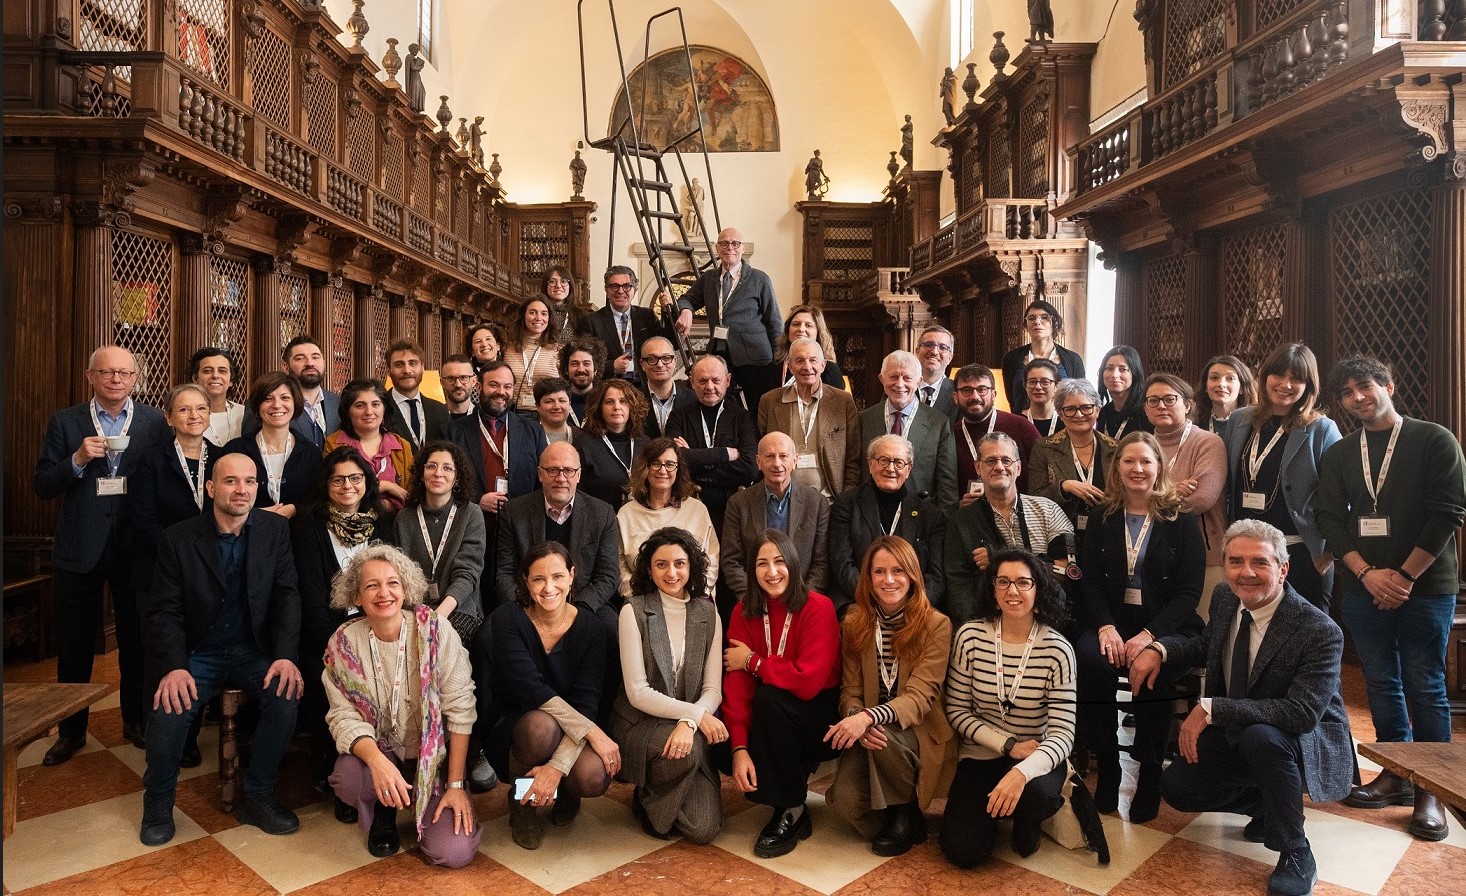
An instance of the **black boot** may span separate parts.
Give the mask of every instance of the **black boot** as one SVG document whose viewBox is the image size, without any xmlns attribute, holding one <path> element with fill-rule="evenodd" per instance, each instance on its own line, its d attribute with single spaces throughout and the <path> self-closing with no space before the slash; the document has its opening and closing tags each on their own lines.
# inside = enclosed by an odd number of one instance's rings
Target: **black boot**
<svg viewBox="0 0 1466 896">
<path fill-rule="evenodd" d="M 871 847 L 874 854 L 882 856 L 897 856 L 907 853 L 915 844 L 925 842 L 927 835 L 924 816 L 916 802 L 889 806 L 884 810 L 883 826 L 873 839 Z"/>
<path fill-rule="evenodd" d="M 1094 800 L 1096 808 L 1101 814 L 1113 812 L 1118 808 L 1118 793 L 1122 777 L 1118 748 L 1098 749 L 1093 751 L 1097 769 L 1097 779 Z"/>
<path fill-rule="evenodd" d="M 394 855 L 400 848 L 400 838 L 396 823 L 397 809 L 376 802 L 369 831 L 367 844 L 369 852 L 378 859 Z"/>
<path fill-rule="evenodd" d="M 1143 823 L 1151 821 L 1157 816 L 1161 797 L 1162 766 L 1158 763 L 1141 763 L 1137 786 L 1130 810 L 1129 819 L 1132 823 Z"/>
</svg>

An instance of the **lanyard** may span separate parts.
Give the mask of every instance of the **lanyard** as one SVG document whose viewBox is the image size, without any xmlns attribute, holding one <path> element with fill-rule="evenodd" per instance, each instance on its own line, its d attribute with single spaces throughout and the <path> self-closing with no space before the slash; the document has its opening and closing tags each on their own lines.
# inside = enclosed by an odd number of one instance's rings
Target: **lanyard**
<svg viewBox="0 0 1466 896">
<path fill-rule="evenodd" d="M 1021 506 L 1021 494 L 1015 497 L 1012 513 L 1019 530 L 1019 535 L 1025 548 L 1032 552 L 1033 548 L 1025 514 Z M 993 513 L 995 524 L 999 519 L 995 507 Z M 1004 531 L 1003 535 L 1006 539 L 1008 533 Z"/>
<path fill-rule="evenodd" d="M 1184 426 L 1176 450 L 1177 457 L 1181 449 L 1191 434 L 1193 429 L 1193 423 L 1188 420 Z"/>
<path fill-rule="evenodd" d="M 894 698 L 898 673 L 898 659 L 895 655 L 893 650 L 889 653 L 890 659 L 889 664 L 884 659 L 888 654 L 888 647 L 885 630 L 878 622 L 876 628 L 876 643 L 878 667 L 882 684 L 886 692 Z"/>
<path fill-rule="evenodd" d="M 960 425 L 970 453 L 975 468 L 978 464 L 978 452 L 975 443 L 970 434 L 967 421 L 964 416 Z M 984 437 L 993 433 L 997 418 L 995 408 L 989 415 L 990 422 Z"/>
<path fill-rule="evenodd" d="M 1366 488 L 1372 500 L 1374 513 L 1378 513 L 1378 495 L 1383 489 L 1396 445 L 1403 423 L 1403 415 L 1394 424 L 1385 452 L 1380 471 L 1377 480 L 1373 478 L 1366 437 L 1361 431 L 1360 446 L 1362 469 Z"/>
<path fill-rule="evenodd" d="M 793 613 L 786 611 L 785 619 L 783 623 L 781 636 L 777 648 L 773 655 L 782 658 L 786 645 L 792 621 Z M 772 649 L 772 637 L 769 615 L 766 611 L 763 616 L 763 625 L 765 637 L 766 648 Z"/>
<path fill-rule="evenodd" d="M 478 415 L 478 421 L 480 430 L 488 446 L 500 459 L 505 469 L 506 477 L 509 471 L 509 438 L 507 420 L 502 421 L 505 423 L 504 444 L 502 449 L 496 444 L 488 429 L 484 424 L 482 415 Z"/>
<path fill-rule="evenodd" d="M 1062 368 L 1061 361 L 1056 344 L 1046 358 Z M 1025 359 L 1024 365 L 1026 366 L 1029 362 L 1033 361 L 1035 357 L 1032 351 L 1032 344 L 1030 343 Z"/>
<path fill-rule="evenodd" d="M 631 468 L 631 461 L 623 462 L 607 436 L 603 434 L 602 439 L 616 462 L 626 470 L 628 477 L 630 476 Z M 628 454 L 634 454 L 634 447 L 630 441 L 628 441 Z"/>
<path fill-rule="evenodd" d="M 189 471 L 187 459 L 180 443 L 175 438 L 175 447 L 182 470 L 192 489 L 195 504 L 201 511 L 204 507 L 205 487 L 205 478 L 204 474 L 207 458 L 207 442 L 202 442 L 200 448 L 200 456 L 198 462 L 198 475 L 196 479 Z"/>
<path fill-rule="evenodd" d="M 713 430 L 709 431 L 705 415 L 700 411 L 698 416 L 701 423 L 705 441 L 705 447 L 710 449 L 714 447 L 714 436 L 719 421 L 726 406 L 726 402 L 720 402 L 719 406 L 714 418 L 712 429 Z"/>
<path fill-rule="evenodd" d="M 664 433 L 670 413 L 675 404 L 676 394 L 675 388 L 672 394 L 665 402 L 653 394 L 650 396 L 653 409 L 657 419 L 659 431 Z"/>
<path fill-rule="evenodd" d="M 808 417 L 805 416 L 805 401 L 796 394 L 797 407 L 803 438 L 802 446 L 807 452 L 810 436 L 817 421 L 819 395 L 813 395 L 808 405 L 809 409 Z"/>
<path fill-rule="evenodd" d="M 1280 425 L 1259 456 L 1258 449 L 1260 438 L 1260 430 L 1253 433 L 1249 447 L 1248 470 L 1251 483 L 1254 487 L 1264 462 L 1276 446 L 1285 433 L 1285 428 Z"/>
<path fill-rule="evenodd" d="M 121 438 L 127 436 L 134 418 L 132 398 L 128 398 L 120 414 L 124 419 L 122 428 L 118 434 Z M 107 437 L 100 420 L 97 401 L 94 397 L 89 404 L 90 415 L 97 434 L 103 438 Z M 117 476 L 121 460 L 120 451 L 115 460 L 109 460 L 109 476 Z"/>
<path fill-rule="evenodd" d="M 895 535 L 897 527 L 899 523 L 902 507 L 902 503 L 898 503 L 889 529 L 883 528 L 883 534 L 888 535 Z"/>
<path fill-rule="evenodd" d="M 287 430 L 287 441 L 283 455 L 271 455 L 267 453 L 263 430 L 256 434 L 256 443 L 260 453 L 262 462 L 266 468 L 267 478 L 267 491 L 272 499 L 279 503 L 284 477 L 284 467 L 294 448 L 294 435 Z M 278 473 L 269 461 L 269 457 L 280 457 Z M 384 455 L 383 460 L 383 469 L 378 472 L 379 477 L 385 470 L 385 463 L 390 458 Z"/>
<path fill-rule="evenodd" d="M 437 568 L 451 531 L 458 507 L 452 503 L 438 544 L 435 548 L 431 542 L 422 507 L 418 506 L 417 513 L 421 533 L 431 564 L 429 579 L 435 579 Z"/>
<path fill-rule="evenodd" d="M 533 387 L 533 383 L 532 372 L 536 365 L 542 350 L 542 345 L 537 344 L 533 354 L 528 357 L 525 361 L 524 370 L 524 376 L 521 381 L 518 389 L 516 393 L 516 404 L 526 385 Z"/>
<path fill-rule="evenodd" d="M 633 346 L 631 328 L 631 316 L 629 310 L 619 315 L 618 329 L 623 349 L 626 352 L 630 352 Z"/>
<path fill-rule="evenodd" d="M 1011 687 L 1005 686 L 1004 679 L 1004 659 L 1001 615 L 995 622 L 995 669 L 1001 716 L 1006 717 L 1006 712 L 1015 706 L 1014 700 L 1019 690 L 1038 631 L 1037 620 L 1032 624 L 1019 665 L 1014 675 Z"/>
<path fill-rule="evenodd" d="M 1080 462 L 1076 447 L 1071 437 L 1069 441 L 1072 456 L 1079 481 L 1089 485 L 1093 485 L 1094 475 L 1097 465 L 1098 443 L 1096 434 L 1091 444 L 1094 448 L 1090 466 L 1086 468 Z"/>
<path fill-rule="evenodd" d="M 396 666 L 390 699 L 387 706 L 388 714 L 388 728 L 385 734 L 394 737 L 398 734 L 398 723 L 401 706 L 401 693 L 405 676 L 406 642 L 407 633 L 405 624 L 399 632 L 397 643 L 397 651 Z M 383 668 L 379 653 L 378 640 L 373 632 L 368 637 L 374 668 L 379 671 Z M 374 683 L 380 686 L 380 679 L 376 678 Z M 381 702 L 379 693 L 377 701 Z M 398 746 L 394 741 L 393 746 Z"/>
<path fill-rule="evenodd" d="M 1145 545 L 1152 520 L 1151 514 L 1147 513 L 1141 526 L 1138 537 L 1132 537 L 1128 521 L 1122 521 L 1125 535 L 1127 564 L 1127 575 L 1132 578 L 1135 576 L 1141 550 Z"/>
</svg>

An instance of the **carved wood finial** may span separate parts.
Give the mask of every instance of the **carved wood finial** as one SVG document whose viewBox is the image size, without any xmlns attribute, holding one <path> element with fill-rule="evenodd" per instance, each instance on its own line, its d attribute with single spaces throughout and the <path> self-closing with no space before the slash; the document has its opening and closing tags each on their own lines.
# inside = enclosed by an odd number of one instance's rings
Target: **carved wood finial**
<svg viewBox="0 0 1466 896">
<path fill-rule="evenodd" d="M 996 70 L 992 81 L 1000 83 L 1007 80 L 1008 76 L 1003 70 L 1010 57 L 1009 49 L 1003 43 L 1004 32 L 998 31 L 993 33 L 995 42 L 988 59 L 994 66 Z"/>
<path fill-rule="evenodd" d="M 360 49 L 362 45 L 362 39 L 370 30 L 368 21 L 362 10 L 366 0 L 352 0 L 353 10 L 346 22 L 346 30 L 352 37 L 351 49 Z"/>
<path fill-rule="evenodd" d="M 387 38 L 386 42 L 388 46 L 382 58 L 382 65 L 387 77 L 385 81 L 386 85 L 392 88 L 400 88 L 396 77 L 402 66 L 402 59 L 397 49 L 398 39 L 394 38 Z"/>
</svg>

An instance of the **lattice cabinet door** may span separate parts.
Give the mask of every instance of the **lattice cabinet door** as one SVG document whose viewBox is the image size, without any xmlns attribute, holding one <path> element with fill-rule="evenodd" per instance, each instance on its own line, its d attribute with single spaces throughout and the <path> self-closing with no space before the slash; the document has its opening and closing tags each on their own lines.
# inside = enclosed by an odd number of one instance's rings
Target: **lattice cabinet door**
<svg viewBox="0 0 1466 896">
<path fill-rule="evenodd" d="M 231 21 L 229 0 L 177 0 L 178 8 L 177 33 L 177 48 L 179 59 L 224 92 L 230 90 L 230 35 Z"/>
<path fill-rule="evenodd" d="M 358 376 L 369 376 L 381 380 L 385 379 L 387 370 L 384 355 L 386 348 L 390 343 L 390 302 L 386 294 L 372 297 L 370 326 L 372 369 L 356 371 Z"/>
<path fill-rule="evenodd" d="M 148 31 L 147 0 L 85 0 L 80 5 L 80 15 L 77 24 L 77 47 L 87 51 L 139 51 L 148 49 L 147 38 Z M 118 79 L 130 81 L 131 67 L 127 66 L 116 69 L 115 75 Z"/>
<path fill-rule="evenodd" d="M 1284 324 L 1283 287 L 1288 260 L 1283 226 L 1272 225 L 1253 229 L 1227 238 L 1220 244 L 1221 301 L 1224 344 L 1229 351 L 1255 368 L 1275 347 L 1283 342 Z"/>
<path fill-rule="evenodd" d="M 279 325 L 280 331 L 280 345 L 282 349 L 291 339 L 308 332 L 309 291 L 309 284 L 306 276 L 294 274 L 284 274 L 279 276 L 279 285 L 281 300 Z"/>
<path fill-rule="evenodd" d="M 1146 336 L 1141 358 L 1147 373 L 1165 372 L 1181 375 L 1184 371 L 1185 338 L 1183 327 L 1186 296 L 1185 282 L 1186 264 L 1183 256 L 1174 255 L 1146 261 L 1142 274 Z"/>
<path fill-rule="evenodd" d="M 270 28 L 265 28 L 258 39 L 248 69 L 251 101 L 258 115 L 286 132 L 291 132 L 292 88 L 292 67 L 289 41 Z"/>
<path fill-rule="evenodd" d="M 137 372 L 135 400 L 156 407 L 162 406 L 173 384 L 171 322 L 174 305 L 174 247 L 172 242 L 121 230 L 113 230 L 112 291 L 115 343 L 134 354 Z"/>
<path fill-rule="evenodd" d="M 1169 88 L 1199 70 L 1227 49 L 1228 40 L 1227 27 L 1235 0 L 1167 0 L 1165 11 L 1163 62 L 1161 89 Z"/>
<path fill-rule="evenodd" d="M 353 345 L 355 330 L 355 297 L 352 289 L 344 285 L 332 288 L 331 330 L 329 337 L 329 374 L 328 389 L 339 391 L 354 375 Z"/>
<path fill-rule="evenodd" d="M 251 376 L 249 327 L 252 281 L 248 264 L 242 260 L 218 256 L 211 258 L 210 291 L 210 343 L 229 352 L 235 367 L 230 399 L 242 402 L 247 397 Z"/>
</svg>

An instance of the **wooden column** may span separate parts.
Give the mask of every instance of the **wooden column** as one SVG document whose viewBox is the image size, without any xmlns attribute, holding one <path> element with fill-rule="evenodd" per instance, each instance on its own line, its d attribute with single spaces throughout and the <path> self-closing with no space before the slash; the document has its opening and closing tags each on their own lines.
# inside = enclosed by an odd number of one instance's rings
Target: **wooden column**
<svg viewBox="0 0 1466 896">
<path fill-rule="evenodd" d="M 1288 221 L 1282 224 L 1284 259 L 1282 268 L 1281 293 L 1283 308 L 1282 328 L 1284 340 L 1307 342 L 1321 359 L 1333 355 L 1326 349 L 1332 342 L 1332 322 L 1330 314 L 1320 313 L 1324 302 L 1309 300 L 1321 294 L 1327 281 L 1325 273 L 1327 251 L 1313 251 L 1313 246 L 1326 240 L 1327 224 L 1320 214 L 1317 222 L 1312 228 L 1302 221 Z M 1314 230 L 1320 239 L 1310 239 L 1310 229 Z"/>
<path fill-rule="evenodd" d="M 382 295 L 379 286 L 357 288 L 355 303 L 354 349 L 354 375 L 359 378 L 373 377 L 377 362 L 375 347 L 372 335 L 373 305 L 375 300 Z"/>
<path fill-rule="evenodd" d="M 115 343 L 115 310 L 112 292 L 113 218 L 111 212 L 100 203 L 90 202 L 73 206 L 75 225 L 75 271 L 73 307 L 74 311 L 72 338 L 74 367 L 78 372 L 83 369 L 91 352 L 97 347 Z M 84 400 L 88 396 L 84 378 L 78 373 L 72 380 L 72 393 L 62 405 Z"/>
<path fill-rule="evenodd" d="M 333 277 L 323 271 L 309 271 L 310 293 L 310 304 L 307 321 L 307 333 L 314 339 L 327 359 L 326 388 L 337 390 L 344 384 L 332 382 L 330 362 L 334 313 L 334 290 L 339 281 L 339 277 Z"/>
<path fill-rule="evenodd" d="M 1195 382 L 1202 372 L 1202 367 L 1214 351 L 1220 324 L 1218 284 L 1218 247 L 1215 238 L 1199 237 L 1184 257 L 1185 271 L 1185 309 L 1183 315 L 1183 353 L 1181 373 L 1189 382 Z"/>
<path fill-rule="evenodd" d="M 422 360 L 425 368 L 436 368 L 441 362 L 441 323 L 442 319 L 436 306 L 418 303 L 417 308 L 417 341 L 423 348 L 426 355 Z"/>
<path fill-rule="evenodd" d="M 1466 263 L 1462 263 L 1466 244 L 1466 180 L 1456 179 L 1440 185 L 1433 190 L 1430 255 L 1429 324 L 1429 383 L 1427 408 L 1429 419 L 1460 435 L 1466 425 Z"/>
<path fill-rule="evenodd" d="M 282 349 L 280 321 L 282 309 L 280 275 L 282 263 L 271 255 L 256 255 L 253 262 L 255 277 L 255 307 L 252 315 L 253 323 L 249 335 L 254 375 L 278 369 Z"/>
<path fill-rule="evenodd" d="M 195 350 L 211 344 L 210 330 L 211 318 L 212 272 L 210 243 L 198 234 L 185 233 L 178 236 L 181 258 L 177 283 L 177 304 L 178 318 L 174 368 L 180 375 L 180 381 L 187 368 L 187 362 Z"/>
<path fill-rule="evenodd" d="M 388 334 L 389 344 L 407 336 L 408 316 L 415 313 L 414 307 L 415 303 L 405 297 L 393 295 L 390 300 L 391 304 L 389 315 Z M 384 353 L 387 346 L 381 346 Z"/>
<path fill-rule="evenodd" d="M 1115 264 L 1116 280 L 1114 331 L 1114 344 L 1141 345 L 1145 318 L 1141 259 L 1137 253 L 1131 252 L 1120 257 Z"/>
</svg>

